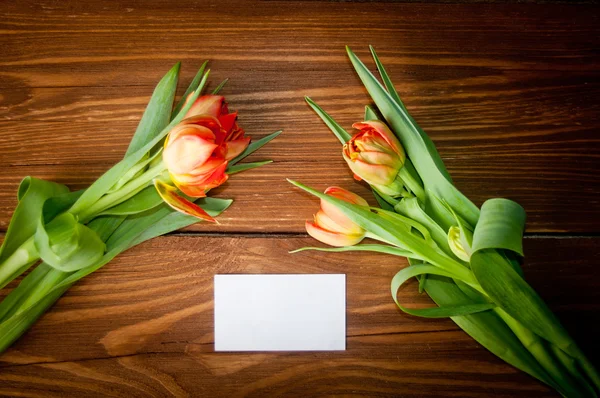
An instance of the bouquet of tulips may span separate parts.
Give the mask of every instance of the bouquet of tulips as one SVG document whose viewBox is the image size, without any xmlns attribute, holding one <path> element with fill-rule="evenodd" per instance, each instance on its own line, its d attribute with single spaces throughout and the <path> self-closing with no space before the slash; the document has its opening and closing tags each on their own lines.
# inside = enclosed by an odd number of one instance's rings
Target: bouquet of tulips
<svg viewBox="0 0 600 398">
<path fill-rule="evenodd" d="M 231 174 L 260 166 L 270 162 L 237 163 L 277 136 L 279 131 L 252 143 L 237 123 L 237 113 L 229 111 L 223 96 L 216 95 L 226 82 L 221 83 L 210 95 L 202 95 L 209 74 L 205 61 L 180 101 L 173 107 L 181 64 L 176 64 L 158 83 L 123 159 L 85 190 L 71 192 L 63 185 L 30 177 L 24 179 L 18 188 L 18 202 L 0 250 L 0 289 L 41 261 L 0 303 L 0 353 L 17 339 L 71 286 L 80 279 L 100 268 L 122 252 L 149 239 L 192 224 L 200 220 L 215 222 L 214 218 L 231 204 L 231 200 L 205 197 L 208 191 L 224 183 Z"/>
<path fill-rule="evenodd" d="M 399 308 L 408 314 L 425 317 L 449 317 L 468 334 L 494 354 L 550 386 L 566 397 L 598 396 L 600 389 L 600 377 L 591 363 L 538 295 L 524 280 L 519 261 L 523 255 L 522 239 L 526 214 L 521 206 L 507 199 L 489 199 L 479 209 L 455 187 L 432 141 L 408 113 L 375 51 L 370 48 L 382 81 L 382 85 L 351 50 L 347 49 L 351 62 L 377 108 L 366 107 L 365 121 L 353 125 L 359 132 L 351 136 L 313 101 L 307 98 L 308 103 L 329 127 L 343 145 L 343 157 L 357 179 L 366 181 L 371 187 L 380 207 L 370 207 L 363 198 L 340 188 L 332 187 L 321 193 L 297 182 L 293 184 L 320 198 L 322 208 L 306 226 L 307 232 L 315 238 L 336 248 L 302 248 L 326 251 L 372 251 L 407 257 L 410 265 L 396 274 L 391 281 L 391 293 Z M 419 279 L 419 291 L 426 291 L 438 307 L 417 309 L 404 307 L 397 301 L 397 290 L 412 277 Z M 375 244 L 359 244 L 366 236 L 380 242 Z"/>
</svg>

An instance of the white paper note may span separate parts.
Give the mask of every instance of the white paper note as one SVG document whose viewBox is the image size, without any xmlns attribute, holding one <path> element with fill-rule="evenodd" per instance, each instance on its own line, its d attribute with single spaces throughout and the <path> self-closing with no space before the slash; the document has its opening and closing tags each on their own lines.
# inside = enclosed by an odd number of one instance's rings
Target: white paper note
<svg viewBox="0 0 600 398">
<path fill-rule="evenodd" d="M 306 351 L 345 350 L 346 328 L 346 286 L 345 275 L 341 274 L 295 275 L 215 275 L 214 280 L 215 308 L 214 316 L 215 324 L 215 351 Z"/>
</svg>

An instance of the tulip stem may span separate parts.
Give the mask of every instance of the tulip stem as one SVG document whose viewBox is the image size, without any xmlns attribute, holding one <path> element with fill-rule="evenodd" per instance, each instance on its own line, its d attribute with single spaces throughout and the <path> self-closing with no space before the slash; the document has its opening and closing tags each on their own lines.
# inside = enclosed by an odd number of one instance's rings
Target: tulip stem
<svg viewBox="0 0 600 398">
<path fill-rule="evenodd" d="M 545 382 L 558 391 L 564 396 L 586 396 L 571 379 L 566 370 L 562 367 L 563 363 L 559 361 L 549 352 L 542 339 L 500 308 L 495 308 L 494 310 L 514 333 L 524 346 L 538 362 L 546 372 Z"/>
<path fill-rule="evenodd" d="M 27 298 L 17 307 L 13 309 L 13 313 L 17 313 L 27 308 L 40 300 L 52 289 L 58 284 L 68 277 L 73 272 L 66 272 L 53 268 L 51 268 L 38 283 L 34 286 L 32 290 L 28 292 Z"/>
<path fill-rule="evenodd" d="M 425 203 L 425 192 L 421 180 L 412 163 L 407 157 L 405 163 L 399 172 L 399 176 L 402 180 L 405 186 L 409 190 L 418 198 L 421 203 Z"/>
<path fill-rule="evenodd" d="M 101 212 L 121 203 L 130 198 L 152 183 L 152 180 L 163 173 L 166 169 L 165 163 L 161 161 L 160 163 L 150 168 L 137 178 L 131 181 L 115 192 L 103 196 L 95 203 L 80 213 L 79 214 L 79 222 L 85 224 L 95 217 Z"/>
</svg>

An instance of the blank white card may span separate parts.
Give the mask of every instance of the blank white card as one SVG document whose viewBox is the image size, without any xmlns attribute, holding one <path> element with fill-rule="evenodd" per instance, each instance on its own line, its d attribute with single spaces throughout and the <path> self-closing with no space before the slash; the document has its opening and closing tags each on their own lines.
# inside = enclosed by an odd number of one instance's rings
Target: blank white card
<svg viewBox="0 0 600 398">
<path fill-rule="evenodd" d="M 214 280 L 215 309 L 214 313 L 215 329 L 215 351 L 306 351 L 345 350 L 346 328 L 346 283 L 344 274 L 325 274 L 313 275 L 215 275 Z"/>
</svg>

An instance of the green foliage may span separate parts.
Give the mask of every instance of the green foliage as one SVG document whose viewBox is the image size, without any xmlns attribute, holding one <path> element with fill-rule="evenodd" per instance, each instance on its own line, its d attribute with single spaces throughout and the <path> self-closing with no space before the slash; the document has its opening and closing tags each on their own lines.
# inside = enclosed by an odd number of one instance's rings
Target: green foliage
<svg viewBox="0 0 600 398">
<path fill-rule="evenodd" d="M 0 251 L 0 289 L 41 259 L 41 263 L 30 272 L 0 303 L 0 353 L 17 339 L 74 283 L 105 265 L 122 252 L 149 239 L 168 233 L 198 222 L 197 218 L 177 212 L 163 202 L 152 184 L 152 180 L 167 173 L 161 160 L 163 141 L 174 126 L 179 123 L 201 93 L 207 82 L 208 74 L 205 61 L 177 106 L 173 107 L 180 66 L 179 62 L 162 78 L 156 87 L 123 159 L 104 174 L 86 190 L 71 192 L 63 185 L 28 177 L 20 185 L 18 195 L 19 204 L 16 208 Z M 267 161 L 235 165 L 241 160 L 263 146 L 282 132 L 278 131 L 248 146 L 244 152 L 230 163 L 229 174 L 258 167 L 271 162 Z M 232 200 L 208 198 L 197 199 L 195 203 L 213 218 L 231 206 Z M 226 80 L 215 89 L 215 93 L 225 86 Z"/>
<path fill-rule="evenodd" d="M 346 49 L 352 64 L 377 107 L 366 107 L 365 119 L 378 119 L 381 114 L 401 142 L 408 156 L 405 166 L 399 174 L 404 184 L 414 195 L 395 200 L 373 189 L 376 198 L 382 209 L 364 208 L 318 192 L 299 183 L 290 181 L 295 185 L 335 206 L 349 219 L 367 231 L 367 236 L 384 243 L 338 248 L 304 248 L 296 250 L 345 251 L 372 251 L 407 257 L 410 265 L 397 273 L 392 280 L 391 293 L 398 307 L 407 314 L 425 317 L 449 317 L 468 334 L 497 356 L 552 387 L 564 396 L 573 397 L 588 396 L 597 397 L 600 390 L 600 377 L 594 367 L 560 324 L 558 320 L 526 280 L 516 259 L 523 256 L 522 240 L 525 221 L 525 210 L 515 202 L 505 199 L 491 199 L 485 202 L 480 210 L 455 187 L 433 142 L 409 114 L 377 54 L 372 47 L 371 52 L 382 80 L 383 86 L 351 50 Z M 404 283 L 414 277 L 419 279 L 419 291 L 425 291 L 439 307 L 417 309 L 404 307 L 397 301 L 397 292 Z M 351 137 L 312 100 L 306 100 L 343 144 Z M 457 239 L 469 249 L 457 257 L 449 244 L 449 238 Z M 450 230 L 459 235 L 449 237 Z"/>
</svg>

